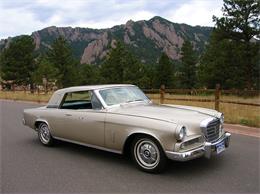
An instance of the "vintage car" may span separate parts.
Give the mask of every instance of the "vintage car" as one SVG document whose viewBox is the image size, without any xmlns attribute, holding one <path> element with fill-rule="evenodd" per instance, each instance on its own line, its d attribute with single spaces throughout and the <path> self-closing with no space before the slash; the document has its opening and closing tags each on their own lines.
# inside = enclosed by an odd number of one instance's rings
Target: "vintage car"
<svg viewBox="0 0 260 195">
<path fill-rule="evenodd" d="M 204 156 L 208 158 L 214 153 L 218 154 L 224 151 L 229 145 L 230 138 L 231 134 L 224 131 L 223 125 L 224 117 L 222 113 L 209 109 L 194 107 L 175 105 L 161 105 L 153 104 L 150 100 L 137 86 L 121 84 L 122 85 L 103 85 L 71 87 L 58 90 L 54 93 L 46 106 L 24 110 L 24 114 L 23 123 L 38 132 L 39 139 L 42 144 L 48 146 L 52 145 L 55 140 L 61 140 L 96 148 L 112 152 L 123 154 L 129 153 L 132 157 L 136 165 L 141 169 L 148 172 L 160 172 L 165 166 L 168 159 L 180 161 L 185 161 Z"/>
</svg>

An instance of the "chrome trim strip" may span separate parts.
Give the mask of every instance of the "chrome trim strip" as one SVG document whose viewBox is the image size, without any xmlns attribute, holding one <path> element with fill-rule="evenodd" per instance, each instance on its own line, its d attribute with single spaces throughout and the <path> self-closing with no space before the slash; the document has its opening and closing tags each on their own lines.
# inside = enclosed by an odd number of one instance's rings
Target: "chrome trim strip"
<svg viewBox="0 0 260 195">
<path fill-rule="evenodd" d="M 22 121 L 23 125 L 26 125 L 25 119 L 23 117 Z"/>
<path fill-rule="evenodd" d="M 157 118 L 154 117 L 142 116 L 135 114 L 120 113 L 116 113 L 116 112 L 109 111 L 108 114 L 118 115 L 122 115 L 127 116 L 136 117 L 150 119 L 161 121 L 170 123 L 174 124 L 178 124 L 176 122 L 169 120 Z M 110 122 L 105 122 L 108 123 Z"/>
<path fill-rule="evenodd" d="M 211 117 L 218 117 L 212 114 L 206 113 L 202 111 L 190 108 L 184 107 L 180 107 L 178 106 L 182 106 L 184 105 L 180 105 L 166 104 L 162 104 L 160 105 L 176 108 L 176 109 L 187 110 L 197 112 L 201 114 L 210 116 Z"/>
<path fill-rule="evenodd" d="M 107 106 L 105 102 L 101 96 L 99 92 L 100 91 L 96 89 L 92 91 L 94 92 L 94 93 L 97 97 L 101 103 L 104 109 L 108 108 L 107 107 Z"/>
<path fill-rule="evenodd" d="M 226 149 L 229 146 L 231 134 L 227 132 L 220 138 L 220 139 L 213 143 L 207 142 L 202 146 L 192 150 L 185 152 L 179 152 L 165 151 L 167 157 L 172 160 L 181 161 L 186 161 L 197 158 L 203 156 L 207 157 L 205 158 L 210 158 L 211 156 L 211 154 L 215 153 L 215 146 L 219 143 L 224 140 Z"/>
<path fill-rule="evenodd" d="M 52 137 L 58 140 L 69 142 L 71 143 L 80 145 L 93 148 L 106 151 L 115 153 L 120 154 L 122 154 L 122 151 L 111 149 L 110 149 L 103 147 L 95 145 L 89 144 L 84 143 L 80 142 L 67 139 L 54 136 Z"/>
</svg>

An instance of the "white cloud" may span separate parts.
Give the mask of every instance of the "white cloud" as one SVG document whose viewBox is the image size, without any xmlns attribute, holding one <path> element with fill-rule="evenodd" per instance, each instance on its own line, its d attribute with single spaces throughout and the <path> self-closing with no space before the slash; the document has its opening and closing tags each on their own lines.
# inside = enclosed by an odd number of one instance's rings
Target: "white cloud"
<svg viewBox="0 0 260 195">
<path fill-rule="evenodd" d="M 34 17 L 32 13 L 23 12 L 19 12 L 19 9 L 15 10 L 17 11 L 15 12 L 11 10 L 2 10 L 4 9 L 0 10 L 0 29 L 1 27 L 0 34 L 0 38 L 6 38 L 10 36 L 14 36 L 22 34 L 31 34 L 31 32 L 36 30 L 40 28 L 44 25 L 40 21 L 34 20 Z"/>
<path fill-rule="evenodd" d="M 156 15 L 161 16 L 173 22 L 184 23 L 192 25 L 200 25 L 213 26 L 212 19 L 212 14 L 220 15 L 221 11 L 222 1 L 218 0 L 165 0 L 163 1 L 155 0 L 81 0 L 11 0 L 0 1 L 0 39 L 23 34 L 30 34 L 34 31 L 50 26 L 64 26 L 98 28 L 107 28 L 125 23 L 131 19 L 135 21 L 140 20 L 147 20 Z"/>
<path fill-rule="evenodd" d="M 170 11 L 168 14 L 169 19 L 172 21 L 179 23 L 184 23 L 189 24 L 195 26 L 195 25 L 208 26 L 213 26 L 214 24 L 212 20 L 212 15 L 221 16 L 221 13 L 222 1 L 216 0 L 196 0 L 194 1 L 188 2 L 182 5 L 181 5 L 179 9 Z"/>
</svg>

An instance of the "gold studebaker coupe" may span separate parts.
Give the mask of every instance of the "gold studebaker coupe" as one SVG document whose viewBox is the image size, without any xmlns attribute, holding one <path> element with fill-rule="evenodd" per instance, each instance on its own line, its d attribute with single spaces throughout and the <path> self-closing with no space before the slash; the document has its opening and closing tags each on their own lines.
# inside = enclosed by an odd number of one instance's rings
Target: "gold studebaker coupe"
<svg viewBox="0 0 260 195">
<path fill-rule="evenodd" d="M 214 153 L 218 154 L 224 151 L 229 145 L 230 138 L 231 134 L 224 131 L 223 125 L 224 121 L 224 117 L 222 113 L 209 109 L 194 107 L 175 105 L 159 105 L 153 104 L 150 100 L 137 86 L 131 85 L 97 85 L 93 86 L 86 86 L 72 87 L 58 90 L 54 93 L 46 106 L 24 110 L 24 114 L 23 123 L 38 132 L 39 139 L 42 144 L 48 146 L 52 145 L 55 140 L 61 140 L 96 148 L 122 154 L 130 153 L 137 167 L 147 172 L 161 172 L 165 166 L 168 159 L 180 161 L 185 161 L 204 156 L 208 158 Z"/>
</svg>

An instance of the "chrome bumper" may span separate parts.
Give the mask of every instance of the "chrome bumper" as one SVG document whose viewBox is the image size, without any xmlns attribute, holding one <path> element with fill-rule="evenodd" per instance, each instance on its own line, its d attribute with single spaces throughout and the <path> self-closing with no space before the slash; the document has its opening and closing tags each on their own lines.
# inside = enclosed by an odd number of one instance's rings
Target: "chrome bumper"
<svg viewBox="0 0 260 195">
<path fill-rule="evenodd" d="M 197 158 L 203 156 L 207 157 L 205 158 L 210 158 L 211 154 L 216 152 L 216 145 L 223 141 L 224 139 L 225 147 L 226 149 L 229 145 L 231 134 L 227 132 L 222 136 L 222 137 L 215 142 L 213 143 L 207 142 L 206 141 L 204 145 L 198 148 L 185 152 L 178 152 L 166 151 L 166 155 L 169 159 L 179 161 L 186 161 Z"/>
<path fill-rule="evenodd" d="M 25 124 L 25 119 L 23 117 L 22 122 L 24 126 Z"/>
</svg>

